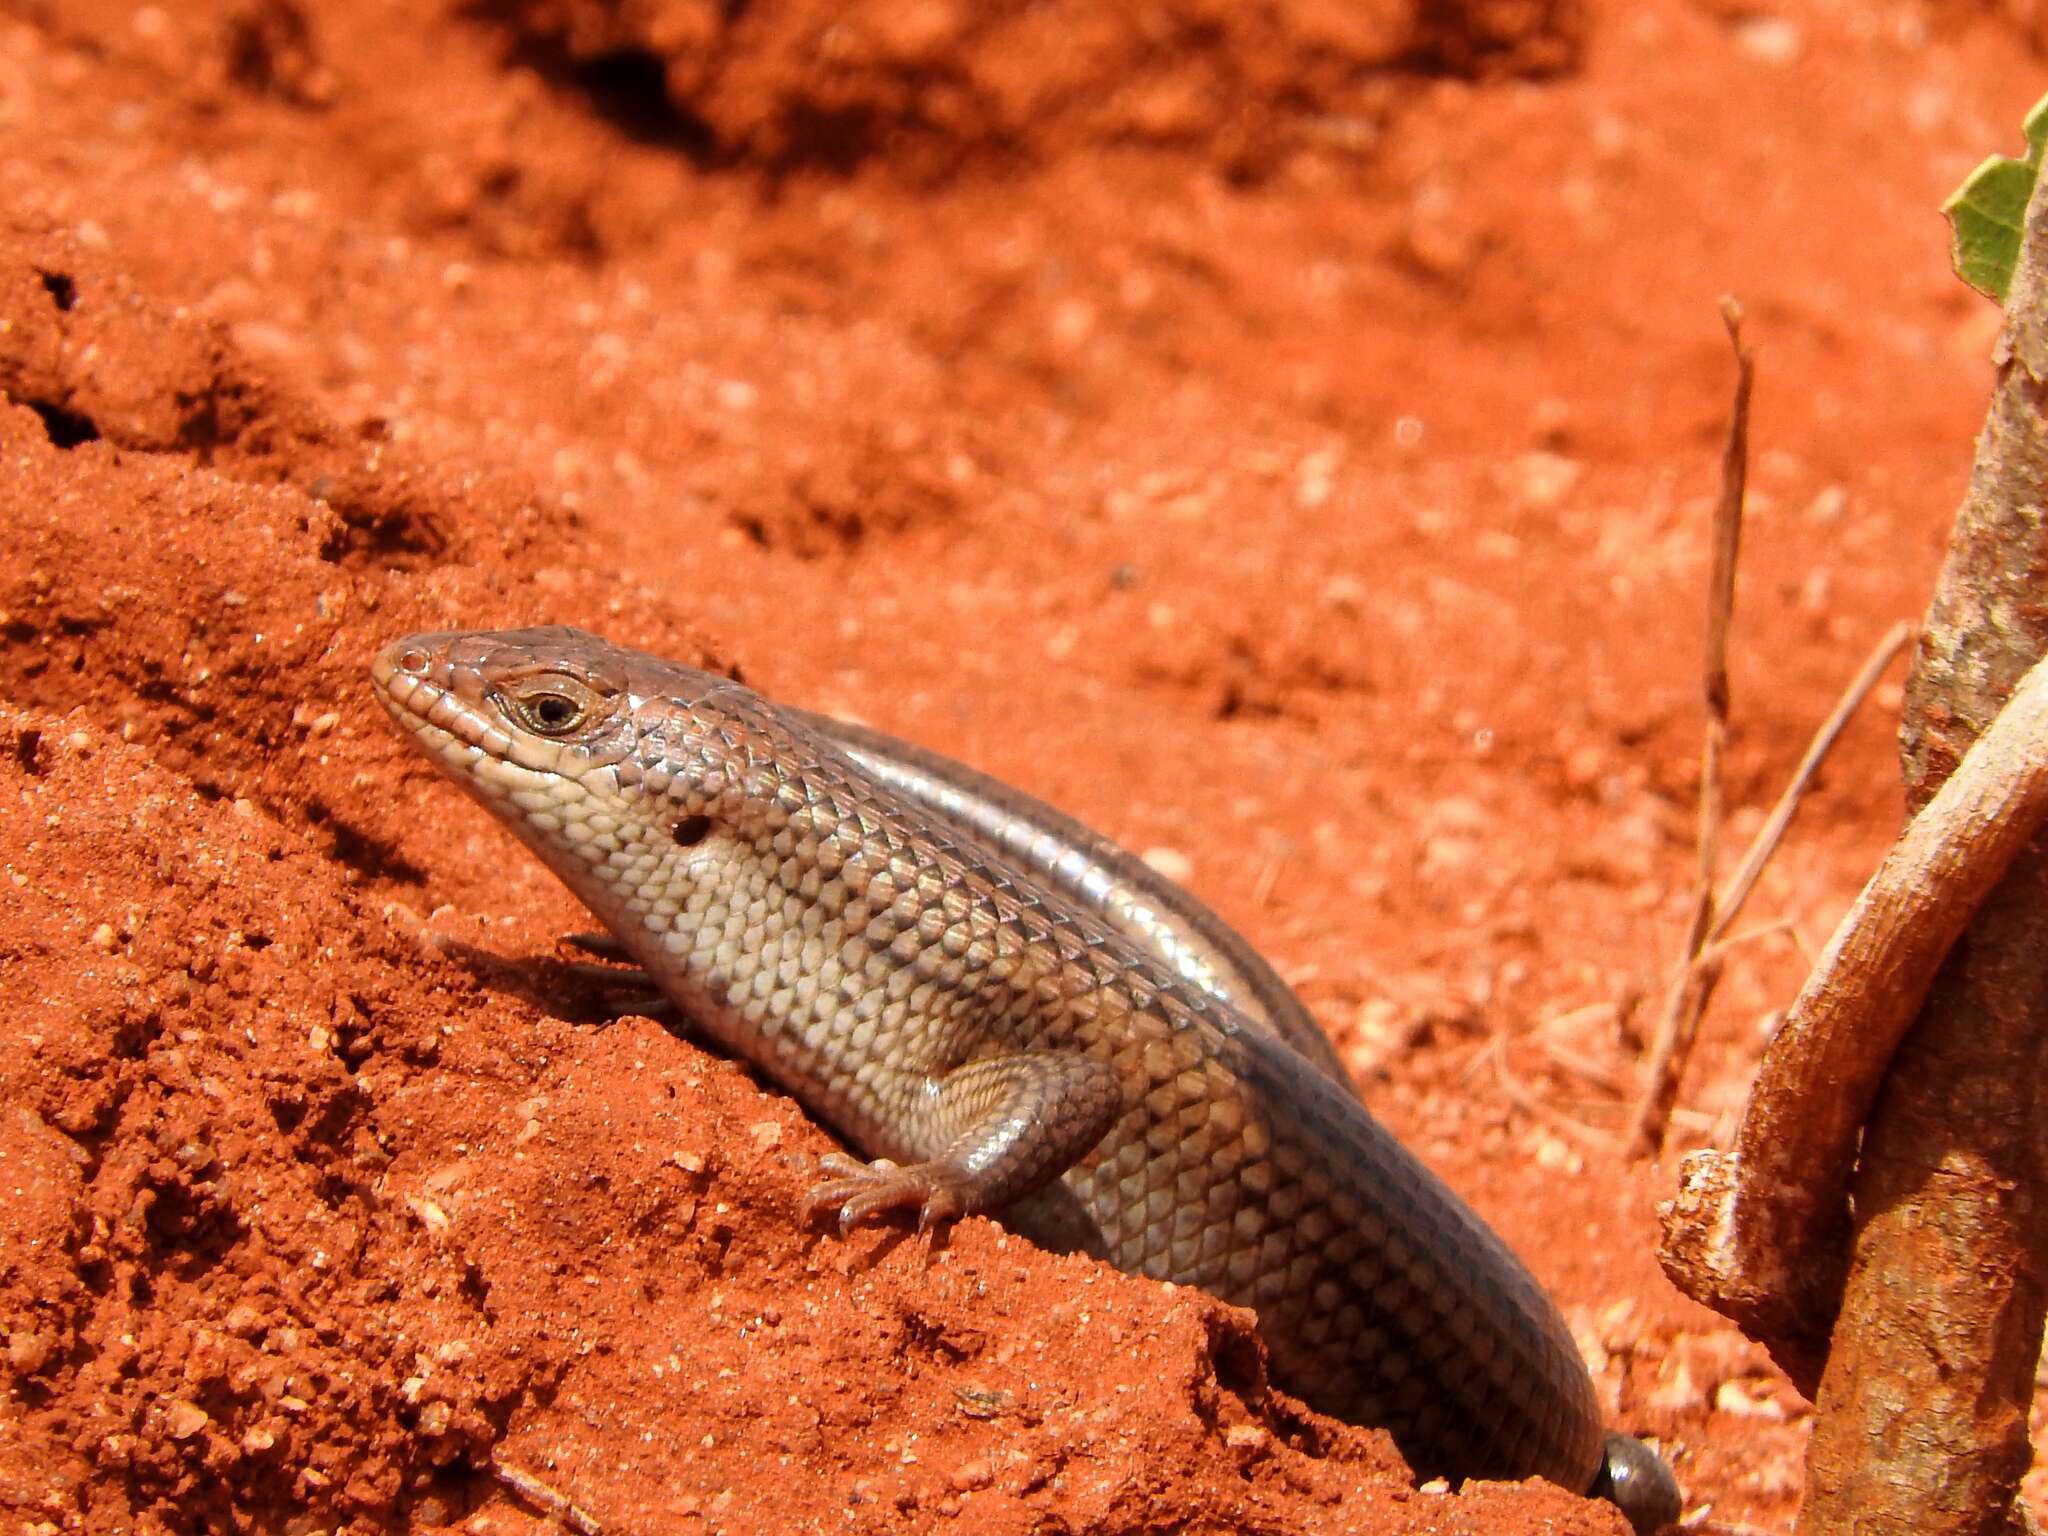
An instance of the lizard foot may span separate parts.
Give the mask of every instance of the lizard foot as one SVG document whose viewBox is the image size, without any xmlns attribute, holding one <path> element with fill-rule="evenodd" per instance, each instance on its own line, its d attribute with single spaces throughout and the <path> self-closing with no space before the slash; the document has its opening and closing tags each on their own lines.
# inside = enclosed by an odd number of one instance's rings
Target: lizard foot
<svg viewBox="0 0 2048 1536">
<path fill-rule="evenodd" d="M 585 953 L 601 957 L 603 962 L 562 962 L 563 971 L 571 977 L 604 989 L 606 993 L 594 1011 L 601 1022 L 609 1023 L 628 1016 L 648 1016 L 675 1032 L 684 1021 L 680 1012 L 649 973 L 636 963 L 624 945 L 610 934 L 572 933 L 563 936 L 564 943 Z"/>
<path fill-rule="evenodd" d="M 820 1171 L 833 1176 L 813 1187 L 802 1201 L 802 1215 L 807 1222 L 836 1209 L 842 1237 L 865 1219 L 897 1210 L 916 1208 L 920 1233 L 964 1215 L 964 1206 L 938 1166 L 928 1163 L 904 1167 L 884 1158 L 868 1162 L 834 1152 L 819 1159 Z"/>
<path fill-rule="evenodd" d="M 680 1024 L 682 1016 L 644 969 L 585 962 L 557 962 L 566 976 L 599 989 L 602 995 L 594 1002 L 593 1014 L 600 1022 L 610 1023 L 627 1016 L 650 1017 L 666 1025 Z"/>
</svg>

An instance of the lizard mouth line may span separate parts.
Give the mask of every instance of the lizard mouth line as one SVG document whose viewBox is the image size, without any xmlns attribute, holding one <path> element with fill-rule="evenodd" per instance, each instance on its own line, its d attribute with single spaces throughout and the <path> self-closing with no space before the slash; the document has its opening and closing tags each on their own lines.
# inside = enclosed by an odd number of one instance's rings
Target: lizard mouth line
<svg viewBox="0 0 2048 1536">
<path fill-rule="evenodd" d="M 441 660 L 407 662 L 407 655 L 418 655 L 417 647 L 403 641 L 379 653 L 370 667 L 373 690 L 395 723 L 414 739 L 419 748 L 461 778 L 489 780 L 495 788 L 536 788 L 533 776 L 580 778 L 587 771 L 614 763 L 623 754 L 572 748 L 566 744 L 522 736 L 498 718 L 490 686 Z"/>
<path fill-rule="evenodd" d="M 476 709 L 464 703 L 450 688 L 431 679 L 399 668 L 393 648 L 379 654 L 372 663 L 371 674 L 374 692 L 394 721 L 439 757 L 467 761 L 466 752 L 493 751 L 493 736 L 502 737 Z"/>
</svg>

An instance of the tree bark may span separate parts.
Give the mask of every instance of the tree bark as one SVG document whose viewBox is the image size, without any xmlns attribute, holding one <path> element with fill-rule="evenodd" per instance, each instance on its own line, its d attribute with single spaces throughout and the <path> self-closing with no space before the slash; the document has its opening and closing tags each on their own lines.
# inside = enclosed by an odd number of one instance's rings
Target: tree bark
<svg viewBox="0 0 2048 1536">
<path fill-rule="evenodd" d="M 2048 850 L 2038 836 L 2014 861 L 1948 959 L 1892 1064 L 1868 1124 L 1852 1189 L 1854 1246 L 1820 1389 L 1801 1536 L 1986 1536 L 2028 1529 L 2017 1491 L 2029 1463 L 2028 1416 L 2047 1300 L 2048 1222 L 2043 1220 L 2041 1114 L 2048 1054 Z M 1995 394 L 1909 683 L 1902 749 L 1911 808 L 1925 804 L 2048 644 L 2048 179 L 2034 192 L 2007 312 Z"/>
</svg>

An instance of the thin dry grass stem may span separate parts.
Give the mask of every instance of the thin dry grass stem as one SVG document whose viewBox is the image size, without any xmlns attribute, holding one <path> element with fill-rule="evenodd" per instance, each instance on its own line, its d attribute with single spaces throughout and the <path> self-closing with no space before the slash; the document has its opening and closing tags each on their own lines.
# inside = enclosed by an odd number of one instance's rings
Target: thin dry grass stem
<svg viewBox="0 0 2048 1536">
<path fill-rule="evenodd" d="M 1698 1023 L 1719 976 L 1720 962 L 1702 957 L 1716 914 L 1714 888 L 1724 810 L 1721 777 L 1729 714 L 1729 687 L 1726 659 L 1746 484 L 1749 406 L 1754 376 L 1753 358 L 1741 339 L 1742 310 L 1733 298 L 1724 298 L 1720 307 L 1737 363 L 1737 377 L 1713 525 L 1713 560 L 1708 596 L 1708 619 L 1703 678 L 1706 718 L 1702 755 L 1695 884 L 1685 943 L 1653 1039 L 1646 1081 L 1627 1140 L 1631 1157 L 1652 1156 L 1659 1148 Z"/>
<path fill-rule="evenodd" d="M 1486 1065 L 1489 1059 L 1503 1057 L 1505 1050 L 1505 1033 L 1495 1030 L 1472 1052 L 1459 1072 L 1460 1085 L 1469 1084 Z"/>
<path fill-rule="evenodd" d="M 1606 1061 L 1559 1039 L 1601 1022 L 1609 1024 L 1618 1038 L 1622 1032 L 1624 1007 L 1632 1004 L 1604 1001 L 1583 1005 L 1541 1021 L 1527 1036 L 1530 1042 L 1543 1051 L 1554 1066 L 1615 1098 L 1628 1098 L 1633 1090 L 1616 1064 Z"/>
<path fill-rule="evenodd" d="M 604 1527 L 598 1520 L 535 1475 L 494 1457 L 489 1465 L 494 1477 L 518 1499 L 554 1523 L 578 1536 L 603 1536 Z"/>
<path fill-rule="evenodd" d="M 1599 1097 L 1562 1097 L 1554 1095 L 1544 1100 L 1552 1109 L 1596 1130 L 1605 1137 L 1610 1148 L 1621 1132 L 1615 1112 L 1625 1106 L 1615 1099 Z"/>
<path fill-rule="evenodd" d="M 1615 1036 L 1618 1046 L 1634 1054 L 1640 1054 L 1645 1043 L 1637 1027 L 1637 1017 L 1644 999 L 1644 984 L 1638 976 L 1626 977 L 1616 996 L 1614 1004 L 1615 1022 Z"/>
<path fill-rule="evenodd" d="M 1705 953 L 1723 960 L 1733 951 L 1779 935 L 1794 933 L 1796 926 L 1791 918 L 1781 918 L 1725 937 L 1711 940 Z"/>
<path fill-rule="evenodd" d="M 1706 938 L 1710 944 L 1725 933 L 1743 906 L 1794 817 L 1816 773 L 1847 724 L 1892 663 L 1916 633 L 1915 626 L 1903 620 L 1890 628 L 1880 639 L 1812 739 L 1786 788 L 1745 852 L 1742 861 L 1719 900 Z"/>
<path fill-rule="evenodd" d="M 1256 876 L 1252 897 L 1252 906 L 1262 910 L 1268 906 L 1277 887 L 1286 861 L 1286 854 L 1276 851 L 1264 859 Z"/>
<path fill-rule="evenodd" d="M 1545 1040 L 1540 1043 L 1547 1056 L 1557 1067 L 1619 1099 L 1628 1097 L 1630 1086 L 1621 1074 L 1612 1068 L 1550 1040 Z"/>
<path fill-rule="evenodd" d="M 1460 1084 L 1471 1082 L 1490 1065 L 1498 1088 L 1504 1099 L 1550 1128 L 1582 1142 L 1587 1147 L 1610 1155 L 1616 1135 L 1581 1119 L 1532 1091 L 1521 1079 L 1509 1059 L 1507 1034 L 1496 1029 L 1474 1050 L 1460 1070 Z M 1592 1102 L 1579 1106 L 1588 1109 L 1612 1109 L 1612 1102 Z M 1556 1059 L 1560 1049 L 1550 1042 L 1540 1041 L 1544 1050 Z"/>
<path fill-rule="evenodd" d="M 1498 1049 L 1491 1050 L 1498 1087 L 1511 1104 L 1529 1114 L 1551 1129 L 1579 1141 L 1590 1149 L 1610 1154 L 1615 1139 L 1614 1135 L 1575 1118 L 1547 1102 L 1527 1088 L 1513 1071 L 1507 1057 L 1504 1036 L 1497 1036 Z"/>
<path fill-rule="evenodd" d="M 1725 1111 L 1718 1114 L 1680 1107 L 1672 1111 L 1671 1122 L 1674 1126 L 1696 1132 L 1712 1131 L 1726 1122 L 1732 1131 L 1736 1110 Z"/>
<path fill-rule="evenodd" d="M 1568 1030 L 1601 1018 L 1615 1019 L 1619 1011 L 1614 1001 L 1604 1000 L 1583 1005 L 1552 1016 L 1540 1022 L 1535 1031 L 1536 1035 L 1547 1036 Z"/>
<path fill-rule="evenodd" d="M 1723 962 L 1717 954 L 1694 954 L 1683 962 L 1668 991 L 1651 1060 L 1649 1077 L 1635 1111 L 1627 1140 L 1631 1158 L 1653 1157 L 1660 1149 L 1676 1099 L 1677 1086 L 1697 1034 L 1698 1025 L 1722 976 Z"/>
</svg>

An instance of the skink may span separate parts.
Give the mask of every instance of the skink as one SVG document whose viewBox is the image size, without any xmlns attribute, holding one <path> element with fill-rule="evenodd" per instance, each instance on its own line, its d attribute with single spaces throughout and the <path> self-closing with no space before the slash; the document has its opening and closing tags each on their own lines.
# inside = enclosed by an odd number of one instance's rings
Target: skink
<svg viewBox="0 0 2048 1536">
<path fill-rule="evenodd" d="M 1638 1441 L 1603 1431 L 1589 1377 L 1556 1307 L 1490 1229 L 1387 1133 L 1333 1075 L 1286 1044 L 1275 1018 L 1256 1019 L 1094 909 L 1085 884 L 1050 876 L 1047 858 L 1002 858 L 1003 838 L 894 785 L 843 727 L 829 734 L 728 679 L 627 650 L 571 628 L 408 636 L 382 651 L 371 668 L 378 696 L 412 741 L 560 876 L 698 1029 L 761 1067 L 870 1160 L 830 1155 L 806 1214 L 837 1212 L 841 1226 L 903 1210 L 929 1224 L 985 1212 L 1051 1248 L 1092 1253 L 1129 1272 L 1193 1285 L 1254 1312 L 1278 1384 L 1332 1415 L 1387 1429 L 1420 1476 L 1544 1478 L 1610 1498 L 1645 1532 L 1677 1518 L 1679 1495 L 1667 1469 Z M 1253 998 L 1271 971 L 1258 961 L 1234 975 Z"/>
</svg>

